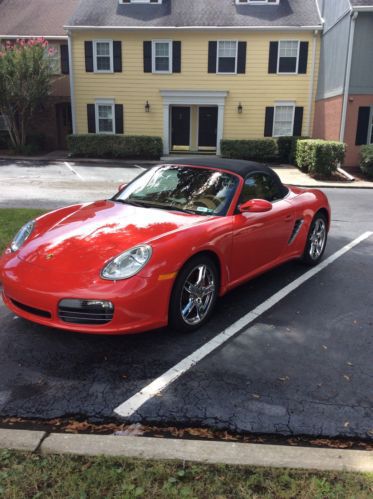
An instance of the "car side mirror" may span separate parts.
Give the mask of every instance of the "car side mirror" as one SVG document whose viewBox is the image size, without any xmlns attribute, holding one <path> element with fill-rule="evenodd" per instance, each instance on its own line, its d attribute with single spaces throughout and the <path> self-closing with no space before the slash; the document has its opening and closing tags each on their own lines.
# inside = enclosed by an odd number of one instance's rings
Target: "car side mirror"
<svg viewBox="0 0 373 499">
<path fill-rule="evenodd" d="M 238 208 L 241 214 L 242 213 L 251 212 L 256 213 L 267 212 L 271 210 L 272 209 L 272 205 L 269 201 L 262 199 L 253 199 L 241 204 Z"/>
<path fill-rule="evenodd" d="M 122 185 L 121 183 L 118 187 L 118 192 L 119 192 L 123 189 L 128 185 L 127 183 L 123 183 Z"/>
</svg>

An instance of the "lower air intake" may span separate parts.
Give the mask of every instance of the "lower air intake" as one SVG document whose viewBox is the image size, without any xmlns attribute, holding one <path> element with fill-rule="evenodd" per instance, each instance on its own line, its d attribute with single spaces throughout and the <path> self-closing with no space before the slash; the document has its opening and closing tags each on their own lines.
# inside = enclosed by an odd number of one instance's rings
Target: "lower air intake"
<svg viewBox="0 0 373 499">
<path fill-rule="evenodd" d="M 114 311 L 114 307 L 112 303 L 108 301 L 94 300 L 63 299 L 59 304 L 58 309 L 58 315 L 61 320 L 68 323 L 90 325 L 101 325 L 109 323 L 113 319 Z"/>
</svg>

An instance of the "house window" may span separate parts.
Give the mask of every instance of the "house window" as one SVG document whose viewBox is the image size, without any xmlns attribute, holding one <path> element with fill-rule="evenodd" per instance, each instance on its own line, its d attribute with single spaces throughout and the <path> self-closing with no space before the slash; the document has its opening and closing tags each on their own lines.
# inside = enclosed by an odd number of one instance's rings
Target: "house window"
<svg viewBox="0 0 373 499">
<path fill-rule="evenodd" d="M 218 41 L 217 60 L 217 73 L 237 73 L 237 41 Z"/>
<path fill-rule="evenodd" d="M 45 50 L 47 55 L 52 73 L 53 74 L 58 75 L 56 74 L 61 74 L 61 67 L 60 50 L 60 46 L 57 44 L 48 43 L 48 45 Z"/>
<path fill-rule="evenodd" d="M 294 122 L 295 105 L 276 105 L 274 111 L 273 134 L 274 137 L 287 136 L 293 136 Z"/>
<path fill-rule="evenodd" d="M 93 42 L 94 58 L 94 72 L 113 72 L 113 42 L 110 40 L 98 40 Z"/>
<path fill-rule="evenodd" d="M 0 115 L 0 131 L 8 131 L 8 126 L 6 120 L 5 115 L 1 114 Z"/>
<path fill-rule="evenodd" d="M 171 41 L 165 41 L 161 40 L 159 41 L 153 41 L 152 54 L 152 73 L 172 73 L 172 45 Z"/>
<path fill-rule="evenodd" d="M 298 73 L 299 49 L 299 41 L 280 41 L 279 44 L 278 59 L 277 72 L 291 74 Z"/>
<path fill-rule="evenodd" d="M 95 103 L 96 110 L 95 114 L 96 118 L 96 133 L 105 134 L 115 134 L 115 106 L 113 101 L 100 101 Z"/>
</svg>

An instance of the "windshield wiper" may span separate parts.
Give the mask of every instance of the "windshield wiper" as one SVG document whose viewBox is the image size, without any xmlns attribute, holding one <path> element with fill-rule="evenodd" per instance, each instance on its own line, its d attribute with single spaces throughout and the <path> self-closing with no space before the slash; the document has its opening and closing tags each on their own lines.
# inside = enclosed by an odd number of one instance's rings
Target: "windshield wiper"
<svg viewBox="0 0 373 499">
<path fill-rule="evenodd" d="M 150 206 L 146 204 L 135 201 L 129 200 L 115 199 L 116 202 L 133 206 L 140 207 L 149 208 Z"/>
</svg>

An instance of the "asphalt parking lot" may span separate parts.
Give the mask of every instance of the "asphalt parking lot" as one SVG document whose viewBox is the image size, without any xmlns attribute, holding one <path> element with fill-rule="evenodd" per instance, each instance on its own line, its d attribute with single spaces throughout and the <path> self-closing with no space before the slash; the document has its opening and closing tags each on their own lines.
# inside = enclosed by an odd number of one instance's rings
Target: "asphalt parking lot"
<svg viewBox="0 0 373 499">
<path fill-rule="evenodd" d="M 281 300 L 277 300 L 259 316 L 234 336 L 190 368 L 126 417 L 126 421 L 175 426 L 204 426 L 235 431 L 289 435 L 343 436 L 373 439 L 373 235 L 360 242 Z M 12 416 L 43 419 L 74 416 L 97 422 L 122 418 L 114 411 L 156 380 L 162 383 L 165 373 L 288 285 L 308 271 L 297 262 L 290 262 L 240 287 L 221 299 L 210 323 L 192 335 L 181 335 L 165 329 L 134 336 L 96 337 L 63 332 L 33 324 L 16 317 L 0 304 L 0 417 Z M 0 206 L 36 206 L 38 195 L 42 201 L 38 206 L 50 208 L 71 202 L 109 196 L 119 183 L 127 181 L 140 172 L 140 168 L 112 169 L 73 165 L 75 172 L 63 165 L 31 167 L 21 166 L 24 177 L 11 185 L 4 183 L 17 170 L 0 163 L 0 182 L 7 187 L 0 190 Z M 333 218 L 325 259 L 368 231 L 373 231 L 373 190 L 326 189 L 332 206 Z M 31 184 L 32 197 L 26 195 Z"/>
</svg>

